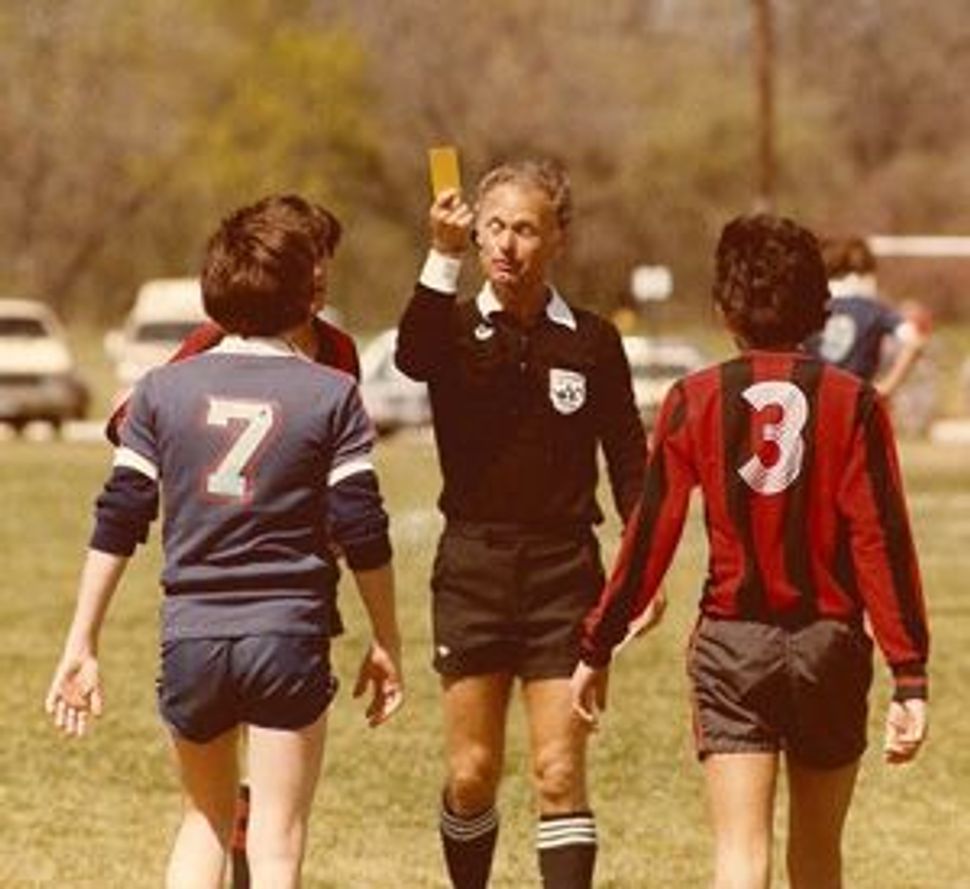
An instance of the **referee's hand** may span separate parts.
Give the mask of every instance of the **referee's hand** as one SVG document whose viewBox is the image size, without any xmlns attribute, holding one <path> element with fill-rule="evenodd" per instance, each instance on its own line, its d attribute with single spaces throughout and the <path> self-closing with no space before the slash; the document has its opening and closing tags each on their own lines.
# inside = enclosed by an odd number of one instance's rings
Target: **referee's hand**
<svg viewBox="0 0 970 889">
<path fill-rule="evenodd" d="M 474 214 L 470 207 L 465 203 L 457 189 L 446 189 L 434 200 L 429 215 L 431 245 L 435 251 L 449 256 L 460 257 L 468 247 Z"/>
<path fill-rule="evenodd" d="M 571 701 L 573 713 L 593 730 L 599 728 L 599 716 L 606 708 L 609 668 L 597 669 L 579 661 L 570 680 Z"/>
</svg>

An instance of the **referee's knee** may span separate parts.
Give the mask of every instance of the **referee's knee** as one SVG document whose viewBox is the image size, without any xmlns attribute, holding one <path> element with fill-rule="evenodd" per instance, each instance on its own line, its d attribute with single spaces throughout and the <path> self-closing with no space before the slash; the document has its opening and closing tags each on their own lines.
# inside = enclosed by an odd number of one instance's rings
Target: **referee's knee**
<svg viewBox="0 0 970 889">
<path fill-rule="evenodd" d="M 533 778 L 542 811 L 549 813 L 577 811 L 586 807 L 587 799 L 585 784 L 585 771 L 580 760 L 572 751 L 559 750 L 540 752 L 535 758 L 533 766 Z"/>
<path fill-rule="evenodd" d="M 483 751 L 469 750 L 451 757 L 446 791 L 447 803 L 456 814 L 465 815 L 475 814 L 489 808 L 494 804 L 501 773 L 501 763 Z"/>
</svg>

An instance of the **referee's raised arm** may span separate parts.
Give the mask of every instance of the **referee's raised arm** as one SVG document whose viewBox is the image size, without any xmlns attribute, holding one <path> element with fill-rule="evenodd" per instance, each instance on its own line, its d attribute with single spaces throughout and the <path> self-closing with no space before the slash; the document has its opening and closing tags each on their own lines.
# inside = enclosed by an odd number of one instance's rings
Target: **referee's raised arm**
<svg viewBox="0 0 970 889">
<path fill-rule="evenodd" d="M 451 312 L 456 294 L 462 256 L 468 246 L 474 214 L 457 189 L 443 191 L 434 201 L 429 212 L 430 249 L 412 298 L 407 307 L 400 323 L 395 360 L 401 370 L 415 380 L 427 381 L 445 360 Z"/>
</svg>

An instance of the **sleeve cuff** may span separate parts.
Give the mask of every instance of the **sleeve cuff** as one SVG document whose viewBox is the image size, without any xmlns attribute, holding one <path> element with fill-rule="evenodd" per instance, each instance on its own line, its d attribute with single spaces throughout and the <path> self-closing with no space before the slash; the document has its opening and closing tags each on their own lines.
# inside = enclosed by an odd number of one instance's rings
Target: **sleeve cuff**
<svg viewBox="0 0 970 889">
<path fill-rule="evenodd" d="M 347 545 L 342 549 L 348 565 L 352 570 L 372 570 L 382 567 L 391 561 L 392 555 L 392 550 L 389 538 L 386 534 L 379 537 L 362 542 Z"/>
<path fill-rule="evenodd" d="M 588 666 L 595 669 L 602 669 L 606 667 L 610 664 L 612 656 L 612 650 L 601 651 L 583 646 L 581 650 L 580 660 Z"/>
<path fill-rule="evenodd" d="M 928 699 L 928 680 L 925 670 L 925 665 L 921 663 L 908 663 L 904 664 L 891 666 L 895 685 L 893 697 L 894 701 L 903 701 L 913 699 Z"/>
<path fill-rule="evenodd" d="M 460 258 L 451 257 L 432 249 L 429 252 L 419 278 L 419 283 L 432 290 L 449 295 L 456 294 L 458 289 L 458 281 L 462 263 Z"/>
<path fill-rule="evenodd" d="M 113 555 L 129 557 L 133 554 L 139 541 L 137 533 L 128 528 L 122 527 L 112 522 L 102 520 L 97 522 L 89 542 L 90 548 Z"/>
</svg>

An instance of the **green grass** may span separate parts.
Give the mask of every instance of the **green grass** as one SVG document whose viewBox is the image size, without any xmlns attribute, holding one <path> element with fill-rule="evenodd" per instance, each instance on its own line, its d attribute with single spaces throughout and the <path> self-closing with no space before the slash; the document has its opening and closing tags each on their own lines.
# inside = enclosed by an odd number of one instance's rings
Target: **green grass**
<svg viewBox="0 0 970 889">
<path fill-rule="evenodd" d="M 134 561 L 110 614 L 102 649 L 108 710 L 91 736 L 79 742 L 60 739 L 46 721 L 41 704 L 72 608 L 74 584 L 89 528 L 91 504 L 107 466 L 108 452 L 98 445 L 8 443 L 0 446 L 0 547 L 5 561 L 0 587 L 0 713 L 0 887 L 143 887 L 159 885 L 179 808 L 177 787 L 154 708 L 158 551 L 154 542 Z M 322 889 L 420 889 L 444 886 L 436 836 L 436 809 L 441 778 L 440 719 L 436 680 L 430 668 L 427 579 L 439 522 L 433 508 L 438 476 L 432 447 L 420 439 L 402 438 L 380 448 L 385 495 L 393 516 L 409 697 L 405 709 L 387 727 L 369 731 L 347 687 L 367 634 L 349 582 L 341 599 L 350 631 L 336 646 L 335 661 L 345 686 L 333 709 L 324 776 L 314 813 L 305 885 Z M 959 850 L 970 846 L 970 720 L 966 716 L 965 684 L 970 656 L 970 609 L 965 596 L 970 557 L 970 452 L 912 444 L 903 453 L 934 629 L 932 735 L 921 759 L 911 767 L 890 770 L 877 755 L 888 683 L 881 668 L 873 698 L 872 751 L 866 758 L 846 837 L 847 885 L 864 889 L 945 889 L 968 883 Z M 682 654 L 694 613 L 704 556 L 696 514 L 669 579 L 671 608 L 660 630 L 625 651 L 615 670 L 608 718 L 592 749 L 592 787 L 602 837 L 597 886 L 624 889 L 707 886 L 710 875 L 710 833 L 706 821 L 701 773 L 692 756 Z M 502 828 L 493 881 L 495 889 L 535 887 L 534 834 L 521 706 L 512 709 L 509 749 L 501 798 Z M 602 536 L 608 553 L 615 548 L 616 528 L 611 523 Z M 786 827 L 780 809 L 777 824 L 779 860 Z"/>
</svg>

